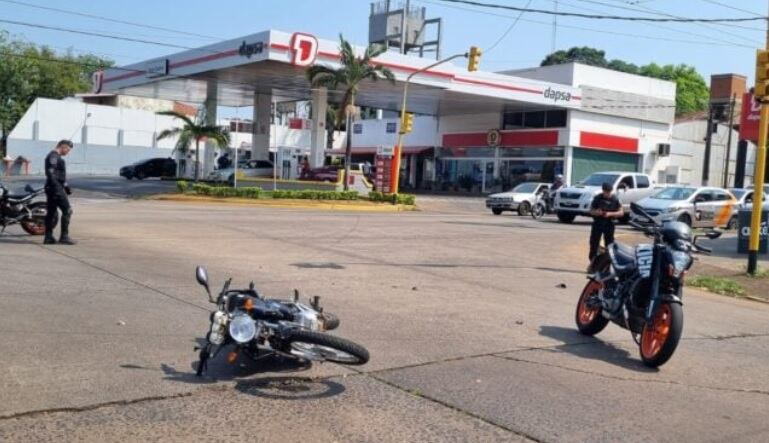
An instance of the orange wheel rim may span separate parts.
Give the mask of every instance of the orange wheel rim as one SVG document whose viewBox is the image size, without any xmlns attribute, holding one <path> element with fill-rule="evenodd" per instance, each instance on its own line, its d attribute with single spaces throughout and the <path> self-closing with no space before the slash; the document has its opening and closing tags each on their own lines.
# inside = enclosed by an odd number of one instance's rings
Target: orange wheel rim
<svg viewBox="0 0 769 443">
<path fill-rule="evenodd" d="M 645 325 L 642 333 L 641 344 L 641 351 L 645 358 L 653 358 L 659 353 L 666 342 L 670 332 L 672 321 L 672 311 L 668 303 L 659 307 L 652 323 Z"/>
<path fill-rule="evenodd" d="M 580 298 L 578 306 L 578 318 L 581 325 L 585 325 L 591 323 L 599 313 L 600 309 L 599 307 L 592 307 L 588 305 L 588 302 L 592 296 L 598 292 L 602 287 L 601 283 L 596 281 L 592 281 L 587 284 Z"/>
</svg>

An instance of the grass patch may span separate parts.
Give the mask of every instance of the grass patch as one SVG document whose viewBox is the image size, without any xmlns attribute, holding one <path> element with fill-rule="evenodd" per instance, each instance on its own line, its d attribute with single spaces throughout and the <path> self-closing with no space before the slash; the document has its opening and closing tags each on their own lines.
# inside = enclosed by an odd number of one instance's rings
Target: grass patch
<svg viewBox="0 0 769 443">
<path fill-rule="evenodd" d="M 685 281 L 688 286 L 702 288 L 714 293 L 736 297 L 745 295 L 745 289 L 736 281 L 730 278 L 723 277 L 703 276 L 696 276 Z"/>
<path fill-rule="evenodd" d="M 758 268 L 755 274 L 751 275 L 752 274 L 747 273 L 747 267 L 745 267 L 745 272 L 747 276 L 748 277 L 754 279 L 769 279 L 769 269 L 762 268 Z"/>
</svg>

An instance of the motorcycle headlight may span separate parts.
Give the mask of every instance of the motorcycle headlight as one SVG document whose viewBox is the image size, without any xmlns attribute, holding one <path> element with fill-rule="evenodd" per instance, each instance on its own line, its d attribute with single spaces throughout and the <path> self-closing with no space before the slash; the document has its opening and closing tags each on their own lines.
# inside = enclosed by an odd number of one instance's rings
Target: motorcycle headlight
<svg viewBox="0 0 769 443">
<path fill-rule="evenodd" d="M 671 262 L 673 277 L 679 278 L 681 274 L 689 268 L 692 261 L 692 259 L 689 253 L 680 251 L 671 251 Z"/>
<path fill-rule="evenodd" d="M 229 334 L 237 343 L 246 343 L 252 341 L 256 334 L 256 327 L 255 322 L 251 317 L 246 314 L 236 314 L 229 323 Z"/>
</svg>

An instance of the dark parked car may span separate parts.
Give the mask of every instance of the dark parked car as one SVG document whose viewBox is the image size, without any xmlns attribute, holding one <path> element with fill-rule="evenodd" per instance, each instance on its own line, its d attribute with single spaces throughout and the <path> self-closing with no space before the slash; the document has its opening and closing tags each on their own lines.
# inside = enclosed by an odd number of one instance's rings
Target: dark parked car
<svg viewBox="0 0 769 443">
<path fill-rule="evenodd" d="M 136 178 L 140 180 L 150 177 L 175 177 L 177 165 L 176 161 L 170 158 L 154 158 L 152 159 L 143 160 L 121 168 L 119 174 L 129 180 Z"/>
</svg>

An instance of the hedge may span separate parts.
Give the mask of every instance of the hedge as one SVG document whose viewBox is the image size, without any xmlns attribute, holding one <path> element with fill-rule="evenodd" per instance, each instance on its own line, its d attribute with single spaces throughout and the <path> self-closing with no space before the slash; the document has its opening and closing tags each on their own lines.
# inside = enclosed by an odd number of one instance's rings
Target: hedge
<svg viewBox="0 0 769 443">
<path fill-rule="evenodd" d="M 375 191 L 369 192 L 369 200 L 377 202 L 386 202 L 394 204 L 413 205 L 415 204 L 416 196 L 411 194 L 386 194 L 381 192 Z"/>
<path fill-rule="evenodd" d="M 257 187 L 232 188 L 227 186 L 213 186 L 201 183 L 190 183 L 183 181 L 179 181 L 177 184 L 177 189 L 183 193 L 193 193 L 199 195 L 218 197 L 234 197 L 258 199 L 263 192 L 261 188 Z"/>
<path fill-rule="evenodd" d="M 276 190 L 272 192 L 272 197 L 275 199 L 297 199 L 320 200 L 356 200 L 359 198 L 357 191 L 334 191 L 312 190 Z"/>
</svg>

